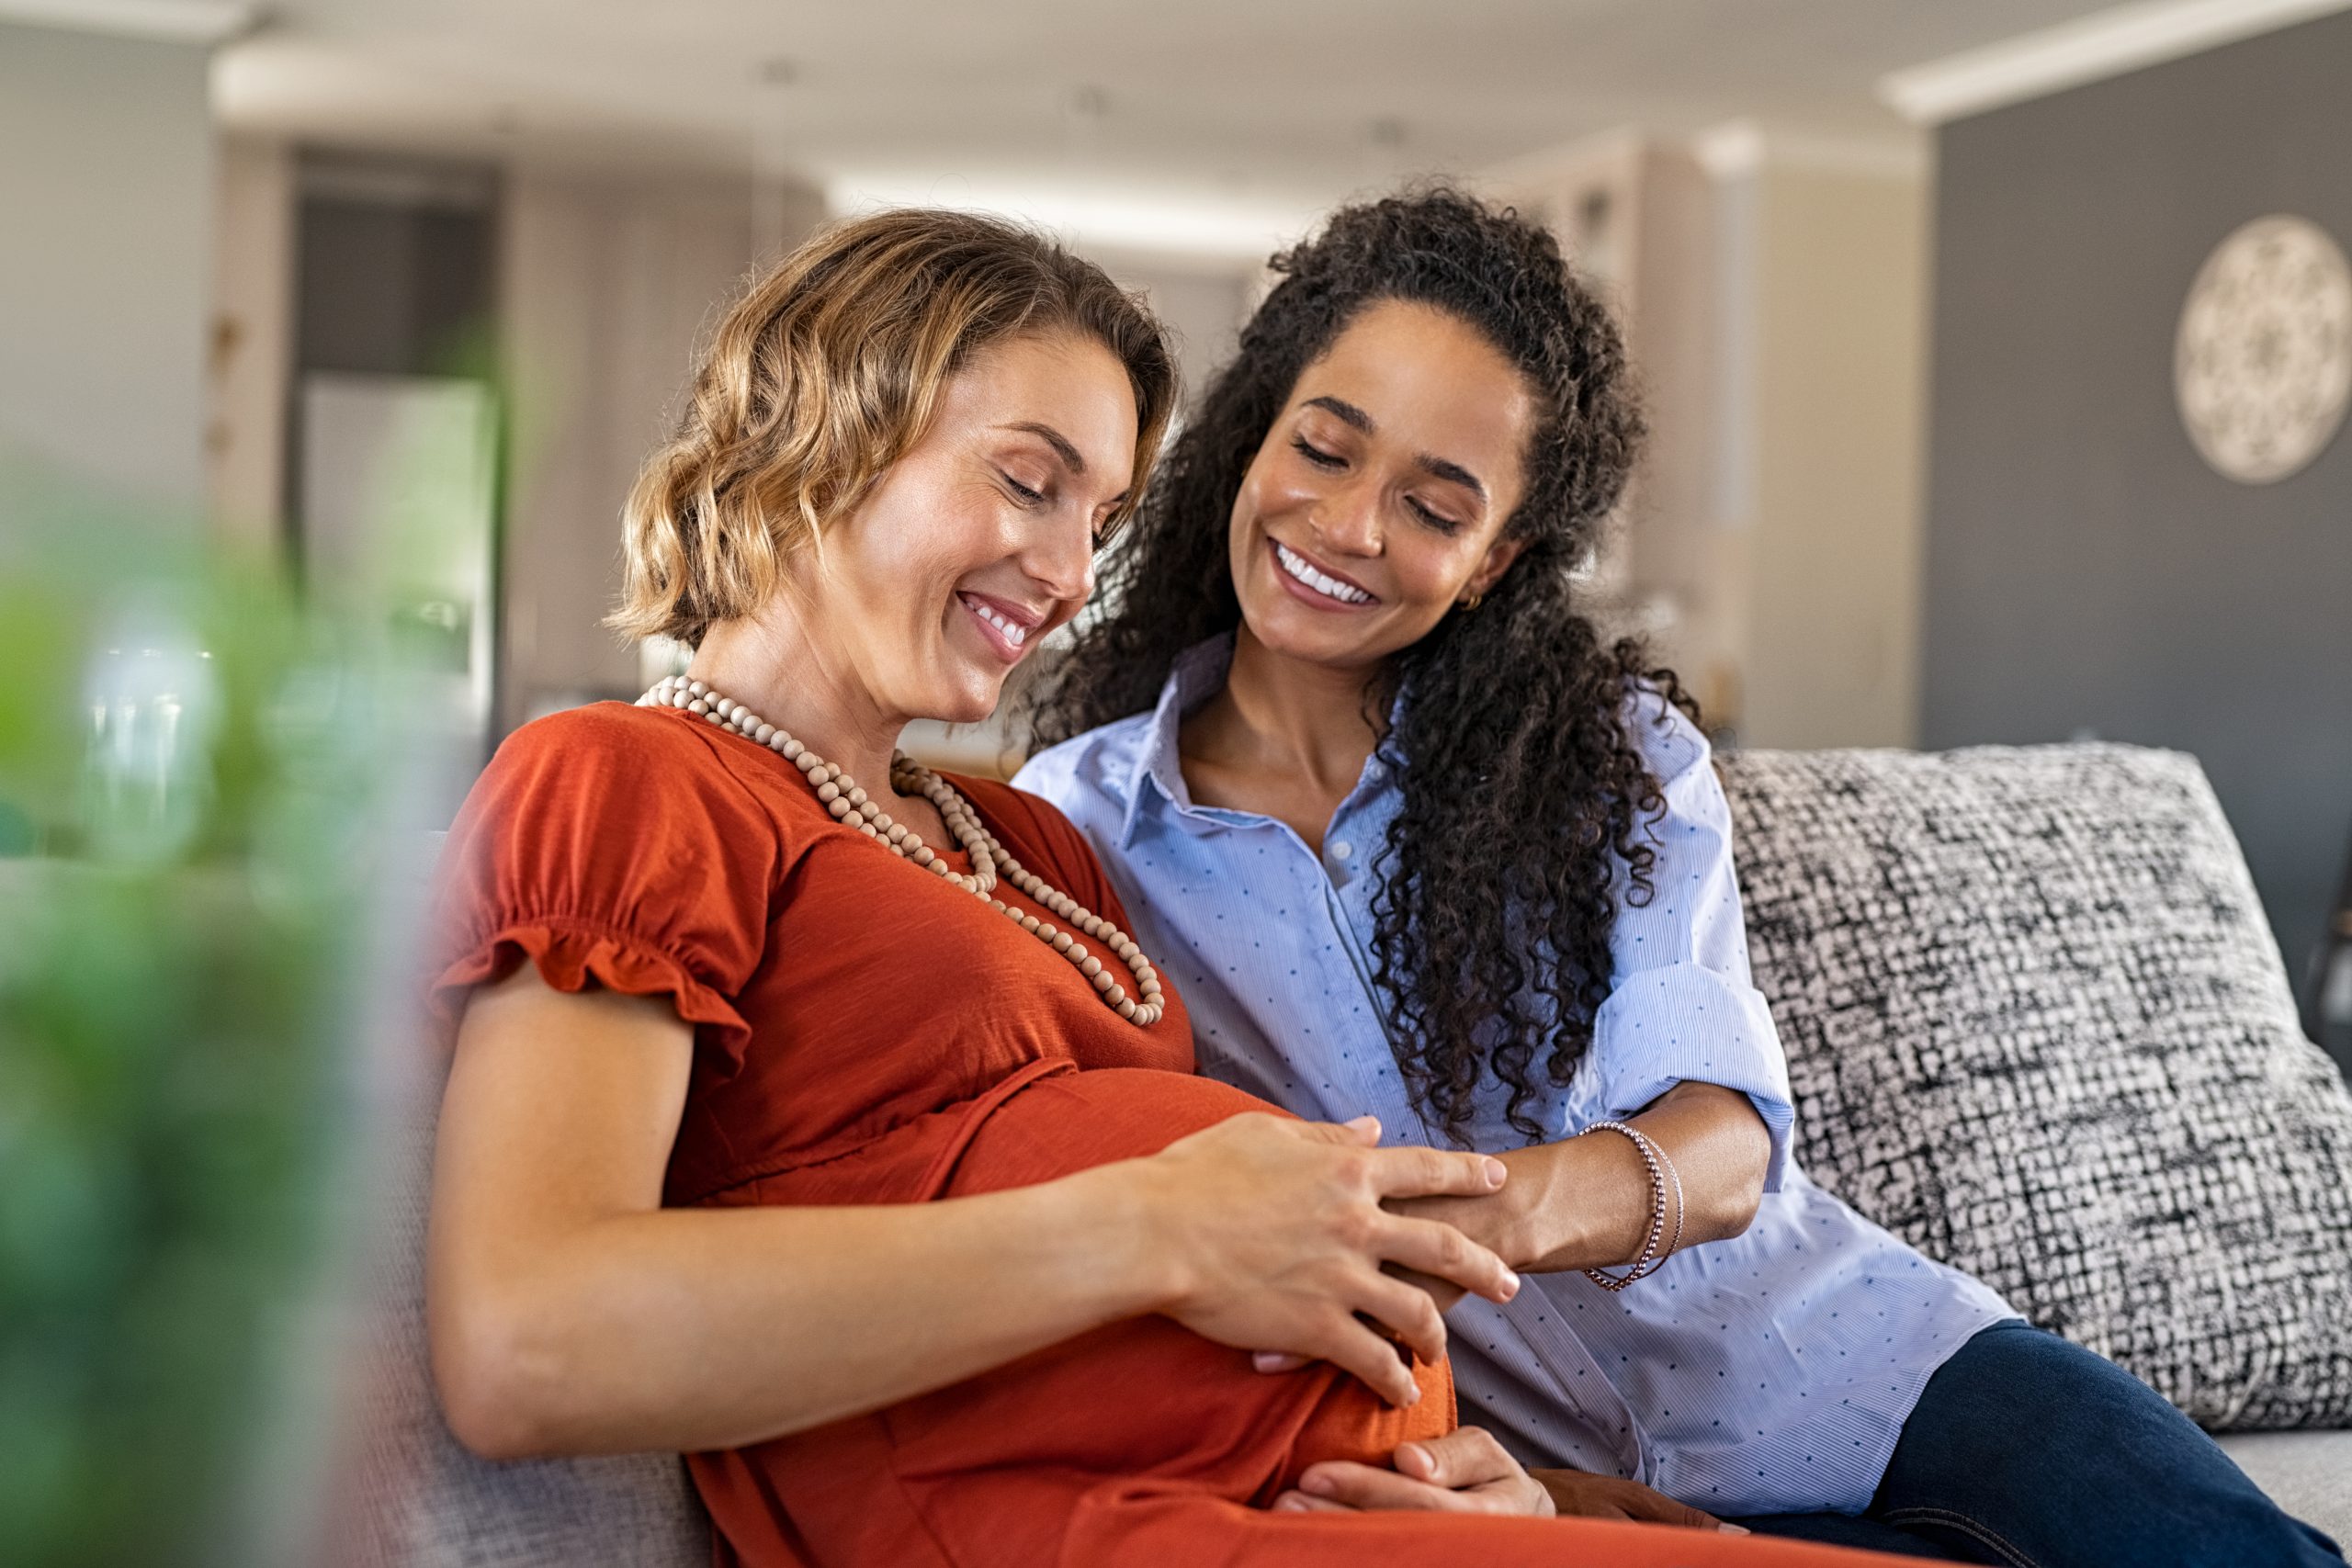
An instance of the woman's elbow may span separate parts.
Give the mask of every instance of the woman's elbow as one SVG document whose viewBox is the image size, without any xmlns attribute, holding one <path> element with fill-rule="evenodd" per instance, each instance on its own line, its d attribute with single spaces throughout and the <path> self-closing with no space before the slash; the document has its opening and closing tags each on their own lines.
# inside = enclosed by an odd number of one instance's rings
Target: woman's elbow
<svg viewBox="0 0 2352 1568">
<path fill-rule="evenodd" d="M 1719 1194 L 1705 1225 L 1711 1240 L 1724 1240 L 1742 1235 L 1754 1222 L 1759 1208 L 1762 1193 L 1761 1172 L 1751 1181 L 1743 1181 Z"/>
<path fill-rule="evenodd" d="M 435 1302 L 429 1317 L 433 1376 L 444 1417 L 453 1436 L 470 1451 L 486 1460 L 511 1461 L 545 1457 L 560 1450 L 560 1424 L 549 1393 L 564 1384 L 548 1345 L 544 1321 L 518 1304 L 479 1299 Z"/>
<path fill-rule="evenodd" d="M 1728 1239 L 1744 1234 L 1757 1218 L 1771 1158 L 1772 1144 L 1769 1129 L 1752 1106 L 1742 1106 L 1747 1114 L 1739 1123 L 1724 1163 L 1725 1179 L 1715 1185 L 1703 1226 L 1714 1240 Z"/>
</svg>

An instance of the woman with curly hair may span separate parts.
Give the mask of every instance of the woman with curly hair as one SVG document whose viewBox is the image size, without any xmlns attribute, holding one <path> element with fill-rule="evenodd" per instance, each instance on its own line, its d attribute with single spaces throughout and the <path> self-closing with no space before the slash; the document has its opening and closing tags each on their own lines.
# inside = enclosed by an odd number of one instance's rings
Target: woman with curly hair
<svg viewBox="0 0 2352 1568">
<path fill-rule="evenodd" d="M 1014 780 L 1058 806 L 1091 840 L 1143 941 L 1185 990 L 1202 1070 L 1308 1117 L 1376 1114 L 1388 1128 L 1500 1155 L 1511 1174 L 1496 1195 L 1404 1202 L 1492 1246 L 1528 1282 L 1510 1303 L 1464 1299 L 1452 1311 L 1453 1361 L 1465 1408 L 1570 1511 L 1692 1523 L 1694 1508 L 1763 1530 L 1931 1557 L 2033 1564 L 2337 1561 L 2322 1538 L 2282 1516 L 2188 1420 L 2116 1366 L 2027 1325 L 1985 1285 L 1929 1260 L 1809 1182 L 1788 1154 L 1794 1111 L 1770 1012 L 1749 981 L 1725 805 L 1692 704 L 1632 640 L 1606 644 L 1578 608 L 1575 573 L 1627 481 L 1644 431 L 1619 331 L 1542 229 L 1445 188 L 1349 208 L 1273 265 L 1280 277 L 1163 463 L 1106 570 L 1108 607 L 1030 697 L 1043 751 Z M 1357 1464 L 1327 1468 L 1283 1501 L 1294 1508 L 1453 1506 L 1449 1486 Z"/>
</svg>

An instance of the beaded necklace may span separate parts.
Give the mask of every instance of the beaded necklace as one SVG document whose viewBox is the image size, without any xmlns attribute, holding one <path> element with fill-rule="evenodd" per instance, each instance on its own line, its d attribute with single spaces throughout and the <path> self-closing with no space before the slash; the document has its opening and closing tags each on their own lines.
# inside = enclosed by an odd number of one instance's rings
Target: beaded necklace
<svg viewBox="0 0 2352 1568">
<path fill-rule="evenodd" d="M 1129 936 L 1022 866 L 979 819 L 973 808 L 946 781 L 899 751 L 892 755 L 892 787 L 920 794 L 931 802 L 972 862 L 972 874 L 959 874 L 908 826 L 895 821 L 838 765 L 827 762 L 796 739 L 698 680 L 674 675 L 657 683 L 636 705 L 680 708 L 778 753 L 799 769 L 829 813 L 888 850 L 976 896 L 1063 955 L 1089 980 L 1107 1007 L 1143 1028 L 1163 1017 L 1162 989 L 1155 969 Z M 1074 934 L 990 896 L 1001 877 L 1082 935 L 1092 938 L 1128 970 L 1136 989 L 1131 997 L 1110 968 Z"/>
</svg>

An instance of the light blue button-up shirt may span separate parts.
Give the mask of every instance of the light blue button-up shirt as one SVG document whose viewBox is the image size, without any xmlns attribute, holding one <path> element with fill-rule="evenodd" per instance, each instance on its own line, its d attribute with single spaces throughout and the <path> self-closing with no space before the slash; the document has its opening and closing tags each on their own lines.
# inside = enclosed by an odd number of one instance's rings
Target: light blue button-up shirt
<svg viewBox="0 0 2352 1568">
<path fill-rule="evenodd" d="M 1702 734 L 1653 694 L 1636 728 L 1667 806 L 1652 828 L 1655 897 L 1644 908 L 1620 901 L 1611 938 L 1613 986 L 1569 1086 L 1541 1089 L 1530 1111 L 1555 1137 L 1637 1112 L 1680 1080 L 1708 1081 L 1747 1093 L 1770 1130 L 1772 1152 L 1760 1210 L 1742 1236 L 1687 1248 L 1631 1290 L 1605 1293 L 1579 1273 L 1534 1275 L 1507 1307 L 1468 1297 L 1449 1314 L 1450 1341 L 1464 1422 L 1488 1427 L 1522 1461 L 1630 1477 L 1717 1515 L 1863 1509 L 1874 1493 L 1904 1422 L 1933 1371 L 1980 1328 L 2018 1314 L 1985 1285 L 1922 1256 L 1812 1183 L 1790 1158 L 1793 1118 L 1783 1054 L 1766 1002 L 1751 985 L 1725 805 Z M 1308 1118 L 1340 1121 L 1371 1111 L 1395 1139 L 1442 1143 L 1408 1093 L 1372 976 L 1374 864 L 1402 796 L 1377 753 L 1331 820 L 1319 859 L 1286 824 L 1253 813 L 1193 805 L 1178 761 L 1179 722 L 1221 685 L 1231 641 L 1222 637 L 1184 656 L 1154 709 L 1041 752 L 1012 781 L 1060 807 L 1095 847 L 1130 916 L 1134 936 L 1180 990 L 1193 1017 L 1201 1070 Z M 1498 1089 L 1473 1121 L 1472 1144 L 1487 1150 L 1520 1146 Z"/>
</svg>

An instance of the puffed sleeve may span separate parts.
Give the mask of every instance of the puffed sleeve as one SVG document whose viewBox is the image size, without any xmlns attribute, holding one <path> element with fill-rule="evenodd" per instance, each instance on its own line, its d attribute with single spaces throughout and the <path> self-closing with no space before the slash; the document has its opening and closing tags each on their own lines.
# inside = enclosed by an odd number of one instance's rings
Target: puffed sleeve
<svg viewBox="0 0 2352 1568">
<path fill-rule="evenodd" d="M 538 720 L 510 736 L 469 794 L 445 847 L 434 905 L 431 1008 L 449 1038 L 470 988 L 503 977 L 527 959 L 550 987 L 570 993 L 594 985 L 632 995 L 667 995 L 723 1076 L 739 1066 L 751 1032 L 734 1003 L 762 959 L 780 844 L 774 822 L 698 734 L 667 713 L 605 703 Z"/>
<path fill-rule="evenodd" d="M 1612 936 L 1613 988 L 1596 1017 L 1593 1045 L 1572 1095 L 1571 1111 L 1578 1122 L 1631 1116 L 1681 1081 L 1711 1082 L 1747 1094 L 1770 1133 L 1771 1155 L 1763 1190 L 1781 1190 L 1794 1122 L 1785 1056 L 1766 1000 L 1752 984 L 1733 856 L 1729 808 L 1711 762 L 1711 746 L 1694 724 L 1647 688 L 1634 700 L 1634 724 L 1649 763 L 1662 785 L 1666 809 L 1642 830 L 1657 855 L 1649 874 L 1654 892 L 1645 903 L 1621 893 Z M 1621 889 L 1631 886 L 1621 867 Z"/>
</svg>

